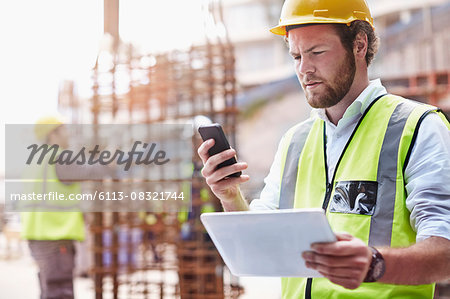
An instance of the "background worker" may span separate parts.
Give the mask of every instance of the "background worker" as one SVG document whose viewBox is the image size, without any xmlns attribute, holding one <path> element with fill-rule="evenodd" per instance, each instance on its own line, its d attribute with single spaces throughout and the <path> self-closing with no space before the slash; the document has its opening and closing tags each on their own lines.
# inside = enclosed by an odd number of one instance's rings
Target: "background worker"
<svg viewBox="0 0 450 299">
<path fill-rule="evenodd" d="M 368 81 L 368 67 L 377 50 L 377 42 L 369 9 L 365 0 L 286 0 L 282 10 L 279 25 L 271 29 L 273 33 L 285 36 L 298 78 L 310 106 L 315 108 L 310 119 L 291 128 L 282 138 L 259 199 L 253 200 L 249 207 L 238 185 L 249 180 L 249 176 L 225 179 L 227 175 L 247 169 L 247 164 L 242 162 L 217 170 L 217 165 L 237 154 L 231 149 L 210 157 L 207 153 L 215 141 L 207 140 L 199 147 L 198 152 L 204 164 L 202 173 L 211 189 L 220 200 L 226 211 L 254 209 L 309 208 L 323 208 L 339 241 L 332 243 L 314 244 L 310 250 L 302 255 L 308 267 L 318 270 L 325 278 L 282 278 L 282 298 L 416 298 L 433 298 L 434 283 L 450 278 L 450 148 L 450 124 L 437 109 L 388 94 L 379 80 Z"/>
<path fill-rule="evenodd" d="M 47 212 L 44 207 L 36 212 L 21 212 L 22 230 L 22 238 L 27 239 L 31 253 L 39 269 L 39 278 L 41 293 L 41 298 L 47 299 L 54 298 L 74 298 L 73 283 L 73 272 L 75 264 L 75 241 L 82 241 L 85 237 L 83 213 L 73 210 L 73 206 L 65 204 L 53 203 L 61 211 L 55 212 L 51 211 Z M 71 194 L 81 194 L 81 185 L 74 178 L 100 177 L 113 174 L 113 170 L 109 167 L 49 164 L 47 159 L 42 165 L 35 167 L 32 173 L 27 174 L 27 179 L 34 177 L 30 192 L 38 194 L 44 194 L 50 192 L 57 192 L 67 197 Z M 69 147 L 69 136 L 62 117 L 58 115 L 51 115 L 39 119 L 36 124 L 34 130 L 37 139 L 49 145 L 58 144 L 61 150 Z"/>
</svg>

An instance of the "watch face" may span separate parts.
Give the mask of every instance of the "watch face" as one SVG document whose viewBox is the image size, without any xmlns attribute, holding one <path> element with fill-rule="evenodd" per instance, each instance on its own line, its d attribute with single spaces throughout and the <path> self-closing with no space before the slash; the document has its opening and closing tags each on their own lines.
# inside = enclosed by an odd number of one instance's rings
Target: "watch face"
<svg viewBox="0 0 450 299">
<path fill-rule="evenodd" d="M 384 274 L 385 269 L 385 265 L 384 260 L 377 257 L 373 268 L 373 277 L 376 281 L 377 280 Z"/>
<path fill-rule="evenodd" d="M 364 282 L 374 282 L 381 278 L 384 274 L 385 270 L 385 262 L 383 257 L 375 248 L 371 247 L 370 248 L 372 251 L 372 259 L 370 267 L 365 279 L 364 278 Z"/>
<path fill-rule="evenodd" d="M 384 259 L 380 253 L 375 249 L 373 249 L 372 275 L 372 279 L 375 281 L 381 278 L 383 275 L 385 271 L 385 263 Z"/>
</svg>

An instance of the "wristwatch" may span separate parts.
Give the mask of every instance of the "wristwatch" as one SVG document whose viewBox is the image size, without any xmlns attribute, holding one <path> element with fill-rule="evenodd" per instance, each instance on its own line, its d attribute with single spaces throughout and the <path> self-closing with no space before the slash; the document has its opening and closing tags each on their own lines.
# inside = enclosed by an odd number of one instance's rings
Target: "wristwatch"
<svg viewBox="0 0 450 299">
<path fill-rule="evenodd" d="M 385 262 L 383 257 L 380 252 L 376 249 L 372 247 L 368 247 L 371 249 L 372 253 L 372 260 L 368 271 L 366 276 L 364 280 L 364 282 L 375 282 L 381 278 L 384 275 L 385 271 Z"/>
</svg>

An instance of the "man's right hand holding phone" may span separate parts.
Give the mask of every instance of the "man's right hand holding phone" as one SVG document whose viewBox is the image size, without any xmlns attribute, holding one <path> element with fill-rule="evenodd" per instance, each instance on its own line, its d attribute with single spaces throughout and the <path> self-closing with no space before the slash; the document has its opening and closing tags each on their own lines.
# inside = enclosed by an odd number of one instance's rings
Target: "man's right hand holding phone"
<svg viewBox="0 0 450 299">
<path fill-rule="evenodd" d="M 233 211 L 248 210 L 248 205 L 243 196 L 238 185 L 249 180 L 249 175 L 241 175 L 237 177 L 231 176 L 235 173 L 244 170 L 249 166 L 244 162 L 238 162 L 231 165 L 220 168 L 218 166 L 229 159 L 235 157 L 236 151 L 230 148 L 219 153 L 211 156 L 208 151 L 215 145 L 215 139 L 208 139 L 202 143 L 198 149 L 198 153 L 204 165 L 201 173 L 205 178 L 213 193 L 220 199 L 225 211 Z"/>
</svg>

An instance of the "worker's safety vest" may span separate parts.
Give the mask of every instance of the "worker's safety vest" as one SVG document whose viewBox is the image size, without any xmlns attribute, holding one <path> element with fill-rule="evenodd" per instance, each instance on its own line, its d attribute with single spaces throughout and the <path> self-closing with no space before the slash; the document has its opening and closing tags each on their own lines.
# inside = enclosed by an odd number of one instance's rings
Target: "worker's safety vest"
<svg viewBox="0 0 450 299">
<path fill-rule="evenodd" d="M 42 202 L 42 204 L 53 204 L 52 211 L 57 209 L 57 212 L 21 212 L 22 228 L 22 238 L 29 240 L 83 240 L 85 237 L 83 216 L 81 212 L 73 212 L 74 207 L 77 203 L 73 201 L 59 202 Z M 32 174 L 34 178 L 32 186 L 28 192 L 34 192 L 37 194 L 44 194 L 50 192 L 56 192 L 59 194 L 64 194 L 68 199 L 70 194 L 81 194 L 81 187 L 79 183 L 63 184 L 57 177 L 55 164 L 51 165 L 46 161 L 41 165 L 35 167 Z"/>
<path fill-rule="evenodd" d="M 404 173 L 420 124 L 427 114 L 437 112 L 450 130 L 450 125 L 435 107 L 415 103 L 393 95 L 386 95 L 374 101 L 367 109 L 361 118 L 345 147 L 337 163 L 336 169 L 332 178 L 328 178 L 328 174 L 325 142 L 326 136 L 324 121 L 318 118 L 312 118 L 290 129 L 286 134 L 282 142 L 282 157 L 280 199 L 279 208 L 323 208 L 334 232 L 347 232 L 360 239 L 370 246 L 406 247 L 415 243 L 416 234 L 410 225 L 410 215 L 405 202 L 406 197 Z M 324 278 L 282 278 L 282 298 L 433 298 L 434 284 L 411 286 L 376 283 L 362 283 L 360 287 L 353 291 L 334 284 Z"/>
</svg>

